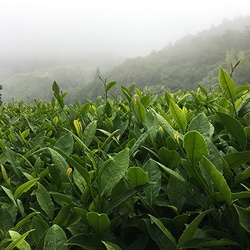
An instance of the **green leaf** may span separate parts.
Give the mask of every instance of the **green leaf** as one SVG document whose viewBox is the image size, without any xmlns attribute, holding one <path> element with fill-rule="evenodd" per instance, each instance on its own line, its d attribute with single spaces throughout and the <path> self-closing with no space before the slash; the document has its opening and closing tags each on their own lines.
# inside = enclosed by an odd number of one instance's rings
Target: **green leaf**
<svg viewBox="0 0 250 250">
<path fill-rule="evenodd" d="M 113 82 L 109 82 L 106 86 L 106 91 L 107 91 L 116 85 L 116 83 L 114 80 Z"/>
<path fill-rule="evenodd" d="M 167 187 L 167 192 L 169 200 L 171 205 L 175 206 L 177 208 L 178 214 L 180 213 L 182 209 L 186 199 L 187 190 L 186 186 L 183 185 L 173 177 L 171 176 L 170 176 Z"/>
<path fill-rule="evenodd" d="M 91 226 L 94 228 L 97 234 L 97 235 L 101 235 L 110 225 L 110 221 L 107 215 L 107 214 L 102 213 L 100 214 L 96 212 L 88 212 L 87 214 L 87 218 L 90 225 Z"/>
<path fill-rule="evenodd" d="M 18 245 L 15 246 L 20 250 L 30 250 L 31 248 L 27 241 L 23 240 L 20 244 L 18 242 Z M 18 240 L 21 236 L 22 238 L 22 235 L 15 231 L 11 230 L 9 232 L 10 236 L 13 241 Z"/>
<path fill-rule="evenodd" d="M 174 237 L 171 233 L 163 224 L 160 220 L 149 214 L 149 216 L 151 219 L 160 229 L 165 235 L 173 244 L 174 245 L 176 246 L 176 241 Z"/>
<path fill-rule="evenodd" d="M 3 186 L 1 186 L 1 187 L 10 199 L 17 208 L 17 204 L 14 196 L 11 191 L 12 190 L 10 190 Z"/>
<path fill-rule="evenodd" d="M 235 208 L 238 214 L 239 218 L 240 225 L 249 233 L 250 233 L 250 211 L 246 210 L 246 209 L 241 207 L 237 205 L 234 205 Z"/>
<path fill-rule="evenodd" d="M 87 115 L 87 113 L 91 110 L 91 106 L 90 103 L 86 103 L 83 105 L 82 106 L 80 109 L 80 112 L 83 117 Z"/>
<path fill-rule="evenodd" d="M 55 224 L 59 225 L 59 226 L 64 228 L 65 227 L 69 226 L 70 223 L 71 225 L 71 218 L 72 214 L 71 207 L 73 206 L 69 205 L 65 205 L 67 206 L 62 207 L 60 211 L 58 213 L 53 222 Z"/>
<path fill-rule="evenodd" d="M 176 245 L 172 243 L 172 241 L 165 235 L 157 224 L 153 222 L 152 224 L 152 220 L 144 220 L 146 223 L 147 230 L 149 235 L 153 241 L 157 244 L 158 248 L 156 249 L 163 249 L 172 250 L 176 250 Z M 136 247 L 135 249 L 137 249 Z"/>
<path fill-rule="evenodd" d="M 143 185 L 149 182 L 149 178 L 148 175 L 142 168 L 138 167 L 130 167 L 127 172 L 127 179 L 129 179 L 134 187 L 138 186 Z"/>
<path fill-rule="evenodd" d="M 178 247 L 180 247 L 188 241 L 192 239 L 201 221 L 207 213 L 208 213 L 212 210 L 207 210 L 202 212 L 190 223 L 190 224 L 186 226 L 186 228 L 180 237 L 178 243 Z"/>
<path fill-rule="evenodd" d="M 54 148 L 59 151 L 61 155 L 62 155 L 67 159 L 68 163 L 72 165 L 80 174 L 85 180 L 88 183 L 90 183 L 90 177 L 89 172 L 83 167 L 85 166 L 80 165 L 76 160 L 71 157 L 67 156 L 63 151 L 57 148 Z"/>
<path fill-rule="evenodd" d="M 243 164 L 248 162 L 249 160 L 250 162 L 250 150 L 242 152 L 237 152 L 233 153 L 223 156 L 223 157 L 226 161 L 231 169 L 239 167 Z"/>
<path fill-rule="evenodd" d="M 55 96 L 60 94 L 60 89 L 57 83 L 56 82 L 55 80 L 52 85 L 52 89 L 53 93 Z"/>
<path fill-rule="evenodd" d="M 83 134 L 83 140 L 84 144 L 88 147 L 91 143 L 95 135 L 97 126 L 97 121 L 93 121 L 89 123 L 86 127 Z"/>
<path fill-rule="evenodd" d="M 129 102 L 133 101 L 132 100 L 132 95 L 129 89 L 128 90 L 125 86 L 121 85 L 121 89 L 123 93 Z"/>
<path fill-rule="evenodd" d="M 247 138 L 244 130 L 242 126 L 238 120 L 237 120 L 232 116 L 228 114 L 221 112 L 217 112 L 217 113 L 228 131 L 237 141 L 243 150 L 247 149 L 246 148 L 247 142 Z"/>
<path fill-rule="evenodd" d="M 146 116 L 146 110 L 142 103 L 141 103 L 139 99 L 135 99 L 134 106 L 137 116 L 140 122 L 141 120 L 142 124 L 145 120 Z"/>
<path fill-rule="evenodd" d="M 58 225 L 55 224 L 51 226 L 51 227 L 47 232 L 45 236 L 44 243 L 44 248 L 42 249 L 51 250 L 67 250 L 67 246 L 65 244 L 67 238 L 63 229 Z"/>
<path fill-rule="evenodd" d="M 111 242 L 106 241 L 102 241 L 102 242 L 105 246 L 107 250 L 121 250 L 121 248 L 117 245 Z"/>
<path fill-rule="evenodd" d="M 38 214 L 40 213 L 38 212 L 31 212 L 33 213 L 29 213 L 25 218 L 21 220 L 16 224 L 14 228 L 12 228 L 12 230 L 17 231 L 22 230 L 20 229 L 24 228 L 25 224 L 26 226 L 27 224 L 33 216 L 37 215 Z"/>
<path fill-rule="evenodd" d="M 72 135 L 70 134 L 66 134 L 59 138 L 59 140 L 55 143 L 55 147 L 59 148 L 61 150 L 68 156 L 73 152 L 74 145 L 74 141 Z"/>
<path fill-rule="evenodd" d="M 174 135 L 176 131 L 173 128 L 166 119 L 162 116 L 156 113 L 156 111 L 152 109 L 150 109 L 152 112 L 156 117 L 160 125 L 164 130 L 166 132 L 170 135 L 173 140 L 175 140 Z"/>
<path fill-rule="evenodd" d="M 249 178 L 250 178 L 250 166 L 248 167 L 244 170 L 245 171 L 239 173 L 235 178 L 235 183 L 237 184 Z"/>
<path fill-rule="evenodd" d="M 159 165 L 159 167 L 163 169 L 163 170 L 171 176 L 172 176 L 177 180 L 184 185 L 188 187 L 189 185 L 189 184 L 180 174 L 173 170 L 169 168 L 158 162 L 153 160 L 155 162 Z"/>
<path fill-rule="evenodd" d="M 53 219 L 54 213 L 54 205 L 51 198 L 49 193 L 48 192 L 42 184 L 38 183 L 38 187 L 36 192 L 36 196 L 38 203 L 43 211 L 44 211 L 51 221 Z"/>
<path fill-rule="evenodd" d="M 189 125 L 188 130 L 189 131 L 190 131 L 194 130 L 199 132 L 206 138 L 211 138 L 214 132 L 214 128 L 210 122 L 209 122 L 207 117 L 204 113 L 200 113 L 195 117 L 193 118 Z"/>
<path fill-rule="evenodd" d="M 64 158 L 55 150 L 51 148 L 48 148 L 51 154 L 52 160 L 53 163 L 55 168 L 58 169 L 59 173 L 60 173 L 61 177 L 65 177 L 66 176 L 66 172 L 68 167 L 68 165 Z"/>
<path fill-rule="evenodd" d="M 150 184 L 144 184 L 146 185 L 138 186 L 137 187 L 127 190 L 119 195 L 119 196 L 111 200 L 106 208 L 105 212 L 108 213 L 112 211 L 112 210 L 120 205 L 127 200 L 132 197 L 139 192 L 148 186 Z"/>
<path fill-rule="evenodd" d="M 8 210 L 7 208 L 1 207 L 0 208 L 0 229 L 3 230 L 4 234 L 5 233 L 9 232 L 7 231 L 12 228 L 14 223 L 13 223 L 11 215 Z"/>
<path fill-rule="evenodd" d="M 32 237 L 37 246 L 40 240 L 41 240 L 41 236 L 50 228 L 49 223 L 39 215 L 32 217 L 31 226 L 34 230 L 35 229 L 31 234 L 32 234 Z"/>
<path fill-rule="evenodd" d="M 24 183 L 17 188 L 14 194 L 15 199 L 17 199 L 24 193 L 28 191 L 36 184 L 39 179 L 40 178 L 36 178 L 36 179 L 31 180 Z"/>
<path fill-rule="evenodd" d="M 183 145 L 187 153 L 188 159 L 189 159 L 192 166 L 194 166 L 199 162 L 203 155 L 208 154 L 207 144 L 205 140 L 201 134 L 199 132 L 195 131 L 190 131 L 186 133 L 184 137 L 184 141 Z"/>
<path fill-rule="evenodd" d="M 161 189 L 162 183 L 161 181 L 162 175 L 160 170 L 156 163 L 151 159 L 150 159 L 143 165 L 143 169 L 148 173 L 150 184 L 148 187 L 144 188 L 144 192 L 148 201 L 151 207 L 154 203 L 157 196 L 158 196 Z"/>
<path fill-rule="evenodd" d="M 74 236 L 67 241 L 66 241 L 65 245 L 70 246 L 77 246 L 81 248 L 81 249 L 88 250 L 93 250 L 102 249 L 103 247 L 100 242 L 101 241 L 94 240 L 93 237 L 90 237 L 85 234 L 79 234 Z"/>
<path fill-rule="evenodd" d="M 9 231 L 10 233 L 11 235 L 12 233 L 13 238 L 13 242 L 8 245 L 5 249 L 6 250 L 11 250 L 15 248 L 16 247 L 18 248 L 19 246 L 24 247 L 22 246 L 27 247 L 27 244 L 23 242 L 26 242 L 25 239 L 29 234 L 29 233 L 33 231 L 33 229 L 28 231 L 27 232 L 22 235 L 21 235 L 18 233 L 13 231 Z M 30 249 L 28 244 L 28 246 L 27 250 Z M 27 249 L 25 248 L 20 248 L 23 249 Z M 22 245 L 23 244 L 25 245 Z"/>
<path fill-rule="evenodd" d="M 147 138 L 149 134 L 149 130 L 148 130 L 146 131 L 140 135 L 140 136 L 135 142 L 133 146 L 131 147 L 130 151 L 130 155 L 131 157 L 142 144 Z M 133 139 L 135 139 L 134 137 L 131 141 L 135 141 Z"/>
<path fill-rule="evenodd" d="M 127 148 L 120 152 L 112 158 L 105 162 L 101 172 L 100 181 L 100 191 L 101 195 L 106 194 L 104 195 L 109 195 L 114 187 L 124 175 L 129 165 L 129 149 Z"/>
<path fill-rule="evenodd" d="M 73 202 L 70 196 L 62 193 L 56 192 L 50 192 L 50 193 L 55 201 L 62 206 L 72 204 Z"/>
<path fill-rule="evenodd" d="M 185 114 L 183 110 L 176 104 L 174 102 L 171 98 L 170 101 L 170 112 L 174 119 L 180 130 L 184 133 L 185 130 L 187 126 L 187 122 Z"/>
<path fill-rule="evenodd" d="M 234 100 L 235 98 L 236 93 L 236 89 L 234 81 L 232 79 L 228 74 L 223 68 L 221 68 L 219 74 L 219 83 L 221 88 L 231 100 Z"/>
<path fill-rule="evenodd" d="M 174 168 L 180 163 L 181 159 L 181 158 L 178 152 L 174 150 L 171 150 L 171 151 L 164 147 L 161 147 L 159 151 L 159 156 L 162 162 L 170 168 L 172 169 Z"/>
<path fill-rule="evenodd" d="M 221 172 L 219 172 L 215 166 L 204 156 L 202 157 L 201 163 L 205 170 L 216 187 L 220 193 L 221 195 L 228 204 L 231 205 L 232 201 L 232 198 L 231 191 L 226 181 Z"/>
</svg>

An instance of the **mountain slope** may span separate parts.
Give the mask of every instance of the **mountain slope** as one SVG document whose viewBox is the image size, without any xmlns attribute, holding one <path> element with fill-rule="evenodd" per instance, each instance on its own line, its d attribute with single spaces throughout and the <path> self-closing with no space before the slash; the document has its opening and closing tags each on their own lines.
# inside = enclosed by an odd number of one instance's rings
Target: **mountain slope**
<svg viewBox="0 0 250 250">
<path fill-rule="evenodd" d="M 158 88 L 162 86 L 173 89 L 195 89 L 198 83 L 207 87 L 217 83 L 217 72 L 221 66 L 230 72 L 230 63 L 235 64 L 241 58 L 245 58 L 239 67 L 238 67 L 234 76 L 238 83 L 250 82 L 250 16 L 246 17 L 239 17 L 232 21 L 224 20 L 222 24 L 216 27 L 211 27 L 211 29 L 202 31 L 195 35 L 188 35 L 175 43 L 174 45 L 169 45 L 157 52 L 152 52 L 149 56 L 128 59 L 120 65 L 115 67 L 107 74 L 107 78 L 111 81 L 117 81 L 116 91 L 120 85 L 128 86 L 135 81 L 137 87 L 142 87 L 149 86 L 152 88 Z M 89 98 L 96 97 L 100 92 L 100 83 L 93 81 L 85 87 L 86 92 Z"/>
</svg>

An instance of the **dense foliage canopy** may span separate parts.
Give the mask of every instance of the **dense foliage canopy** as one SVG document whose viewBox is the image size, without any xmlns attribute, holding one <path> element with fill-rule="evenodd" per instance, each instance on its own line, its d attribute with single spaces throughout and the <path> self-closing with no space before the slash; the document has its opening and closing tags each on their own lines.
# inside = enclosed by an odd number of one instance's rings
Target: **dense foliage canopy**
<svg viewBox="0 0 250 250">
<path fill-rule="evenodd" d="M 78 101 L 70 105 L 64 103 L 65 96 L 55 81 L 52 87 L 54 97 L 51 102 L 37 100 L 34 104 L 19 101 L 12 103 L 4 103 L 0 108 L 0 234 L 0 249 L 99 249 L 117 250 L 122 249 L 245 249 L 250 245 L 250 124 L 250 85 L 246 84 L 237 87 L 228 73 L 221 67 L 219 75 L 219 84 L 208 90 L 202 86 L 192 91 L 165 92 L 158 94 L 121 86 L 122 97 L 116 100 L 110 99 L 110 91 L 116 86 L 116 82 L 104 82 L 104 97 L 82 104 Z"/>
</svg>

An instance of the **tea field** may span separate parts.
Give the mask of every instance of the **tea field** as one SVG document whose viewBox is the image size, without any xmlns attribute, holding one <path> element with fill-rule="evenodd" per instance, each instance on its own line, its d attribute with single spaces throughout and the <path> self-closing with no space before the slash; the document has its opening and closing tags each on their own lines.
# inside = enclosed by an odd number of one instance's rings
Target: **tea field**
<svg viewBox="0 0 250 250">
<path fill-rule="evenodd" d="M 53 83 L 52 89 L 54 97 L 52 101 L 37 101 L 33 104 L 20 101 L 5 103 L 0 106 L 0 186 L 0 249 L 38 249 L 54 250 L 79 249 L 96 250 L 141 249 L 247 249 L 250 244 L 250 85 L 237 86 L 228 73 L 222 67 L 219 72 L 218 85 L 207 89 L 201 86 L 194 91 L 165 92 L 160 94 L 140 90 L 136 88 L 121 86 L 121 98 L 111 99 L 108 91 L 117 83 L 103 81 L 104 97 L 82 104 L 78 101 L 70 105 L 64 105 L 65 94 L 61 91 L 57 83 Z"/>
</svg>

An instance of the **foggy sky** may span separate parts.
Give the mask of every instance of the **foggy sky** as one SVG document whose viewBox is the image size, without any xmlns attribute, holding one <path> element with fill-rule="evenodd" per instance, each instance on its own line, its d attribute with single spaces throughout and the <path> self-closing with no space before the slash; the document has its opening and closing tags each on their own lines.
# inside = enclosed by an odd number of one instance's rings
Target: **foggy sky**
<svg viewBox="0 0 250 250">
<path fill-rule="evenodd" d="M 145 56 L 153 50 L 159 50 L 170 42 L 174 42 L 188 34 L 195 34 L 200 31 L 221 23 L 224 18 L 233 19 L 238 16 L 250 15 L 250 0 L 211 0 L 207 1 L 195 0 L 170 0 L 156 0 L 152 1 L 144 0 L 0 0 L 0 58 L 30 57 L 42 57 L 47 55 L 64 56 L 72 56 L 101 51 L 117 53 L 125 57 Z"/>
</svg>

